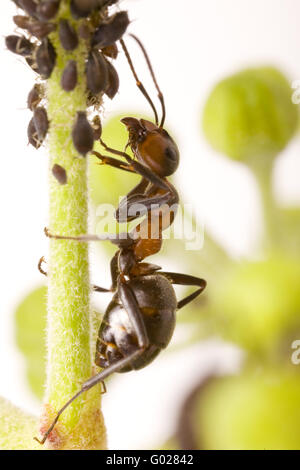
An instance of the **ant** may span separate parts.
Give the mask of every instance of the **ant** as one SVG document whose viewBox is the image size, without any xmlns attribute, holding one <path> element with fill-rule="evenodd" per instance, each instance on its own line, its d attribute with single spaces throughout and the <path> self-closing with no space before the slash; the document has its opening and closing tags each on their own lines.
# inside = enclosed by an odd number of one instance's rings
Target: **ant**
<svg viewBox="0 0 300 470">
<path fill-rule="evenodd" d="M 136 227 L 136 232 L 140 233 L 145 231 L 148 236 L 139 238 L 137 242 L 136 251 L 137 256 L 142 260 L 144 252 L 149 256 L 158 252 L 161 248 L 162 231 L 172 224 L 175 217 L 179 200 L 178 194 L 174 186 L 165 178 L 175 173 L 179 163 L 179 150 L 173 139 L 163 127 L 165 121 L 166 113 L 164 98 L 156 79 L 150 60 L 142 43 L 135 35 L 130 34 L 142 50 L 160 100 L 162 111 L 162 116 L 159 124 L 157 111 L 149 95 L 137 75 L 128 51 L 122 38 L 120 42 L 133 75 L 137 86 L 149 103 L 154 113 L 155 123 L 144 119 L 138 119 L 131 117 L 126 117 L 120 120 L 127 128 L 129 135 L 129 140 L 125 148 L 130 147 L 136 159 L 131 158 L 127 153 L 110 148 L 100 139 L 100 143 L 108 152 L 125 158 L 127 162 L 103 155 L 96 151 L 91 152 L 104 164 L 126 171 L 138 174 L 142 177 L 141 181 L 130 191 L 120 203 L 116 211 L 115 216 L 118 222 L 128 222 L 136 219 L 138 215 L 129 215 L 135 207 L 139 207 L 139 217 L 148 213 L 148 217 L 141 226 Z M 152 229 L 151 238 L 149 234 L 150 226 Z"/>
<path fill-rule="evenodd" d="M 80 242 L 101 241 L 109 240 L 119 248 L 110 262 L 112 284 L 110 290 L 94 285 L 93 290 L 99 292 L 114 292 L 113 297 L 107 308 L 99 330 L 96 346 L 95 364 L 104 369 L 83 383 L 80 390 L 63 405 L 41 440 L 35 439 L 42 444 L 45 442 L 64 410 L 79 396 L 114 373 L 140 369 L 152 362 L 162 349 L 166 348 L 172 337 L 176 322 L 175 313 L 196 298 L 205 289 L 206 280 L 186 274 L 161 271 L 161 267 L 151 263 L 143 262 L 145 258 L 159 251 L 162 243 L 161 231 L 171 224 L 175 216 L 175 211 L 171 206 L 178 203 L 178 194 L 174 187 L 165 178 L 174 173 L 178 165 L 179 153 L 175 142 L 163 128 L 165 117 L 164 98 L 158 87 L 148 56 L 139 40 L 134 37 L 142 48 L 158 93 L 162 108 L 162 118 L 159 126 L 156 109 L 155 114 L 156 125 L 143 119 L 125 118 L 121 120 L 129 129 L 129 144 L 135 156 L 139 161 L 134 160 L 124 152 L 111 149 L 101 142 L 109 152 L 125 157 L 127 163 L 94 152 L 104 163 L 123 170 L 137 173 L 142 176 L 142 181 L 126 196 L 129 202 L 128 207 L 140 202 L 145 205 L 147 216 L 146 220 L 140 223 L 133 232 L 114 235 L 95 235 L 65 236 L 54 234 L 45 228 L 46 235 L 50 238 L 58 240 L 72 240 Z M 171 210 L 171 216 L 167 221 L 165 208 L 157 217 L 156 208 L 154 220 L 158 225 L 156 232 L 157 238 L 142 237 L 142 229 L 145 225 L 152 230 L 153 221 L 150 217 L 153 213 L 153 203 L 160 207 L 164 205 Z M 198 287 L 196 291 L 178 301 L 172 284 Z M 120 41 L 140 89 L 149 101 L 147 92 L 137 78 L 124 42 Z M 123 204 L 122 200 L 116 214 L 118 221 L 122 220 L 121 211 Z M 131 216 L 127 211 L 124 220 L 132 220 Z M 42 273 L 48 275 L 41 267 L 42 257 L 38 266 Z"/>
</svg>

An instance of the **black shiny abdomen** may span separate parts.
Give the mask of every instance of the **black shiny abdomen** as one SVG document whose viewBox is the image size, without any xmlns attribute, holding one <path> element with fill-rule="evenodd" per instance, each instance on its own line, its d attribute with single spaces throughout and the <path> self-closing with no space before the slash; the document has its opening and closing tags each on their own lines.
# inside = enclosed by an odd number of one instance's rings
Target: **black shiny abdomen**
<svg viewBox="0 0 300 470">
<path fill-rule="evenodd" d="M 150 363 L 159 353 L 164 348 L 168 345 L 173 333 L 175 325 L 175 313 L 177 305 L 177 301 L 173 287 L 166 277 L 158 273 L 131 279 L 128 283 L 136 298 L 142 314 L 149 340 L 149 345 L 137 359 L 132 362 L 131 366 L 122 369 L 121 372 L 126 372 L 133 369 L 139 369 L 144 367 Z M 132 327 L 128 313 L 121 304 L 117 294 L 115 294 L 107 309 L 100 327 L 96 347 L 96 354 L 95 361 L 98 366 L 105 367 L 128 355 L 130 353 L 139 348 L 134 329 Z"/>
</svg>

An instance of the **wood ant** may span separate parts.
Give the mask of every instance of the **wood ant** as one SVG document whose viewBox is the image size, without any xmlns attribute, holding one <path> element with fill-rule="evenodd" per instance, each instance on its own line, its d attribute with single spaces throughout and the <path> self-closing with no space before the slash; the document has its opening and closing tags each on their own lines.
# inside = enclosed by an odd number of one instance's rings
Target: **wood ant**
<svg viewBox="0 0 300 470">
<path fill-rule="evenodd" d="M 122 121 L 129 129 L 129 144 L 138 162 L 124 152 L 118 152 L 104 145 L 107 150 L 121 156 L 125 156 L 127 163 L 95 153 L 104 163 L 123 170 L 137 173 L 142 176 L 142 180 L 127 196 L 130 205 L 138 202 L 145 205 L 147 217 L 145 222 L 141 222 L 133 232 L 114 235 L 94 235 L 66 236 L 54 234 L 45 228 L 46 236 L 58 240 L 72 240 L 80 242 L 101 241 L 108 240 L 117 246 L 118 250 L 113 257 L 110 264 L 112 285 L 110 289 L 93 285 L 93 290 L 99 292 L 115 292 L 114 296 L 107 308 L 99 330 L 96 346 L 95 364 L 104 369 L 83 383 L 80 390 L 64 404 L 57 414 L 51 425 L 38 442 L 44 443 L 55 426 L 60 416 L 69 405 L 79 396 L 114 373 L 140 369 L 148 365 L 170 342 L 176 322 L 175 313 L 193 300 L 205 289 L 206 280 L 186 274 L 161 271 L 161 267 L 142 261 L 148 256 L 160 251 L 162 230 L 171 224 L 175 216 L 175 212 L 171 207 L 174 202 L 178 204 L 178 193 L 165 177 L 173 173 L 178 166 L 179 154 L 176 144 L 163 127 L 165 116 L 164 100 L 158 86 L 148 57 L 142 46 L 150 71 L 159 94 L 162 110 L 162 118 L 159 126 L 156 110 L 155 115 L 156 125 L 148 121 L 125 117 Z M 152 228 L 153 221 L 150 217 L 153 203 L 161 207 L 164 203 L 172 212 L 172 218 L 165 220 L 165 212 L 154 218 L 155 222 L 159 221 L 157 232 L 159 238 L 142 238 L 141 229 L 144 223 Z M 196 291 L 178 301 L 172 284 L 198 287 Z M 148 96 L 136 75 L 129 57 L 129 63 L 136 78 L 137 84 L 144 95 Z M 117 211 L 117 219 L 122 221 L 120 205 Z M 44 259 L 40 259 L 39 270 L 47 276 L 41 265 Z M 124 219 L 131 220 L 128 211 Z M 125 45 L 122 40 L 125 53 L 129 56 Z"/>
</svg>

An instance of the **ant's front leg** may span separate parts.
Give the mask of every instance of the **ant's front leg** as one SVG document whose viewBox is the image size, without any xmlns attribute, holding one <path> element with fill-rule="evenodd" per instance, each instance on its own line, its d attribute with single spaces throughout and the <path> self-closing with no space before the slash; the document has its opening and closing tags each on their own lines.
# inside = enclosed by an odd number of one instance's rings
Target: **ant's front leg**
<svg viewBox="0 0 300 470">
<path fill-rule="evenodd" d="M 111 153 L 125 158 L 130 168 L 134 169 L 134 172 L 139 174 L 145 178 L 156 186 L 167 191 L 171 191 L 169 185 L 163 178 L 159 176 L 150 169 L 139 162 L 131 158 L 127 153 L 119 151 L 109 147 L 100 139 L 101 144 L 107 151 Z M 124 163 L 120 162 L 120 166 L 124 165 Z M 105 159 L 110 157 L 101 157 Z"/>
<path fill-rule="evenodd" d="M 197 286 L 200 288 L 194 292 L 177 303 L 177 311 L 183 307 L 189 303 L 197 297 L 205 288 L 207 283 L 204 279 L 185 274 L 169 272 L 161 272 L 159 273 L 165 276 L 169 279 L 172 284 L 191 286 Z"/>
<path fill-rule="evenodd" d="M 93 151 L 90 153 L 97 157 L 101 161 L 103 165 L 108 165 L 121 170 L 133 173 L 136 173 L 133 167 L 129 164 L 120 160 L 110 157 L 101 155 L 98 151 Z"/>
</svg>

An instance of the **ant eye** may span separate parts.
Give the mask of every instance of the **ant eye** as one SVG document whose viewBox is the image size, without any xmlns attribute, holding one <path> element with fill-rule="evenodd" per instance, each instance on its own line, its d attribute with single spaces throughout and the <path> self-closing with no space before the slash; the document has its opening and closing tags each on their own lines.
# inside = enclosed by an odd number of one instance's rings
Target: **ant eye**
<svg viewBox="0 0 300 470">
<path fill-rule="evenodd" d="M 138 142 L 142 142 L 145 139 L 146 135 L 146 131 L 144 130 L 140 130 L 138 133 Z"/>
<path fill-rule="evenodd" d="M 175 150 L 170 147 L 167 147 L 165 150 L 165 156 L 171 160 L 175 162 L 176 160 L 177 162 L 177 154 Z"/>
</svg>

